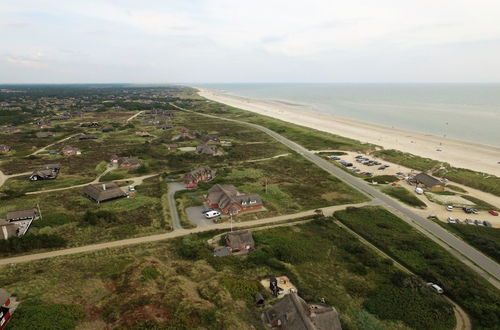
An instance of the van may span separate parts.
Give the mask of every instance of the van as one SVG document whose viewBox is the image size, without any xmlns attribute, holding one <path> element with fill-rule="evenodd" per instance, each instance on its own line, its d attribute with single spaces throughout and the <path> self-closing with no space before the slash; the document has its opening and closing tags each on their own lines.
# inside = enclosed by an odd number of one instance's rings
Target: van
<svg viewBox="0 0 500 330">
<path fill-rule="evenodd" d="M 427 283 L 427 285 L 438 293 L 440 294 L 444 293 L 444 291 L 441 287 L 436 284 L 429 282 L 431 283 Z"/>
<path fill-rule="evenodd" d="M 205 213 L 204 214 L 207 219 L 209 219 L 220 216 L 222 214 L 219 211 L 215 210 L 211 210 Z"/>
</svg>

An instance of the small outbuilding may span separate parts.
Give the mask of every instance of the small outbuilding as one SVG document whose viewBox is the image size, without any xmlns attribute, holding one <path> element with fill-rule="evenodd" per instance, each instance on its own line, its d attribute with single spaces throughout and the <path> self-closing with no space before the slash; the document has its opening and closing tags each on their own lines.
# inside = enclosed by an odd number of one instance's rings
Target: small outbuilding
<svg viewBox="0 0 500 330">
<path fill-rule="evenodd" d="M 22 221 L 28 220 L 31 221 L 36 219 L 37 217 L 37 209 L 35 208 L 30 208 L 26 209 L 13 211 L 8 212 L 6 216 L 6 220 L 9 222 Z"/>
<path fill-rule="evenodd" d="M 121 189 L 116 183 L 112 182 L 108 182 L 104 183 L 90 184 L 84 188 L 84 194 L 91 199 L 98 203 L 112 200 L 125 197 L 128 197 L 128 194 Z"/>
<path fill-rule="evenodd" d="M 47 180 L 58 178 L 57 177 L 60 170 L 60 164 L 48 164 L 43 167 L 36 170 L 32 173 L 29 179 L 32 181 Z"/>
<path fill-rule="evenodd" d="M 3 144 L 0 144 L 0 153 L 6 153 L 10 151 L 11 149 L 11 147 L 7 145 Z"/>
</svg>

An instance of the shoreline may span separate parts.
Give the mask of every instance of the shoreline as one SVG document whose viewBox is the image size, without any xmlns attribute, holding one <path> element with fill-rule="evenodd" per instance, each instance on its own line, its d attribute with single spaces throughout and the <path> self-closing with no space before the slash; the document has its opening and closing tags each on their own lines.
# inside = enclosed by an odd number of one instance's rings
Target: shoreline
<svg viewBox="0 0 500 330">
<path fill-rule="evenodd" d="M 500 161 L 500 148 L 471 142 L 462 141 L 416 132 L 390 128 L 374 124 L 301 110 L 296 107 L 288 106 L 281 102 L 265 101 L 227 94 L 216 90 L 198 87 L 194 87 L 202 97 L 231 106 L 295 124 L 377 145 L 381 146 L 385 149 L 394 149 L 424 157 L 446 162 L 455 167 L 464 168 L 500 176 L 500 164 L 496 163 Z"/>
</svg>

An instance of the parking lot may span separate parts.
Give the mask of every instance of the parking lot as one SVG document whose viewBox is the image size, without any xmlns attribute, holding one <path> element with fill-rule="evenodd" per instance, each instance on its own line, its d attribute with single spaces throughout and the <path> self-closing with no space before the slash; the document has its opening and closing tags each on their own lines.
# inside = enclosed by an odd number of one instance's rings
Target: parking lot
<svg viewBox="0 0 500 330">
<path fill-rule="evenodd" d="M 194 207 L 190 207 L 186 208 L 186 213 L 188 217 L 188 220 L 195 224 L 199 227 L 207 227 L 213 225 L 214 225 L 214 223 L 213 219 L 207 219 L 202 213 L 203 210 L 205 210 L 205 206 L 192 206 Z"/>
</svg>

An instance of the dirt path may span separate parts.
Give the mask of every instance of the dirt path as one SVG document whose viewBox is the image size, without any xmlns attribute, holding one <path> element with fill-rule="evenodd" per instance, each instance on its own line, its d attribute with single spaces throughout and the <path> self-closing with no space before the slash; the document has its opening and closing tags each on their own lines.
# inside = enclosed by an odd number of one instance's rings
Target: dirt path
<svg viewBox="0 0 500 330">
<path fill-rule="evenodd" d="M 139 111 L 139 112 L 135 114 L 127 119 L 127 123 L 129 122 L 144 112 L 145 111 Z"/>
<path fill-rule="evenodd" d="M 57 141 L 42 148 L 34 152 L 27 156 L 30 156 L 38 154 L 44 151 L 48 148 L 57 144 L 65 141 L 70 139 L 74 137 L 82 134 L 83 133 L 78 133 L 69 136 L 63 139 Z"/>
<path fill-rule="evenodd" d="M 32 172 L 27 172 L 14 174 L 10 175 L 5 175 L 1 170 L 0 173 L 0 187 L 2 187 L 9 178 L 32 174 Z"/>
<path fill-rule="evenodd" d="M 272 157 L 257 159 L 243 161 L 243 163 L 258 162 L 263 161 L 270 160 L 278 158 L 285 157 L 289 155 L 289 153 L 283 153 L 285 154 L 280 154 Z"/>
<path fill-rule="evenodd" d="M 59 191 L 67 190 L 82 187 L 84 187 L 90 184 L 94 184 L 99 182 L 99 179 L 112 169 L 109 169 L 98 176 L 97 178 L 90 182 L 82 184 L 59 188 L 29 192 L 26 193 L 26 195 L 32 195 L 52 192 Z M 132 181 L 132 185 L 138 185 L 142 184 L 145 179 L 158 175 L 158 174 L 154 173 L 156 174 L 151 174 L 138 177 L 128 178 L 118 180 L 114 180 L 112 181 L 119 182 L 128 181 Z"/>
<path fill-rule="evenodd" d="M 359 241 L 374 251 L 381 256 L 388 259 L 392 260 L 393 264 L 399 269 L 409 274 L 416 276 L 418 276 L 404 266 L 371 243 L 342 223 L 336 220 L 335 223 L 357 238 Z M 457 304 L 447 296 L 443 295 L 446 300 L 452 304 L 456 320 L 456 325 L 454 330 L 468 330 L 472 329 L 471 321 L 467 313 Z"/>
<path fill-rule="evenodd" d="M 0 259 L 0 266 L 18 263 L 25 262 L 81 253 L 90 252 L 109 248 L 113 248 L 157 241 L 179 237 L 195 233 L 214 230 L 222 230 L 231 228 L 231 223 L 220 223 L 207 227 L 199 227 L 192 229 L 179 229 L 171 232 L 142 237 L 121 240 L 101 243 L 66 249 L 28 255 Z M 284 221 L 310 216 L 315 214 L 315 210 L 310 210 L 294 214 L 285 215 L 261 219 L 257 220 L 233 223 L 233 227 L 244 228 L 271 224 Z M 361 203 L 357 204 L 341 205 L 322 208 L 323 213 L 328 216 L 332 214 L 336 211 L 341 210 L 351 206 L 360 207 L 370 205 L 370 203 Z"/>
</svg>

